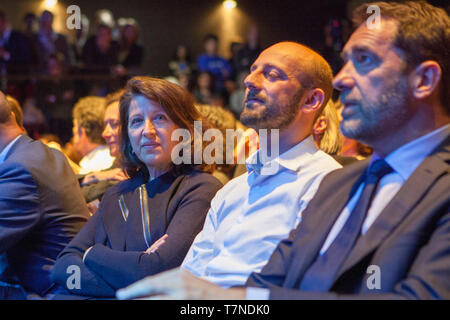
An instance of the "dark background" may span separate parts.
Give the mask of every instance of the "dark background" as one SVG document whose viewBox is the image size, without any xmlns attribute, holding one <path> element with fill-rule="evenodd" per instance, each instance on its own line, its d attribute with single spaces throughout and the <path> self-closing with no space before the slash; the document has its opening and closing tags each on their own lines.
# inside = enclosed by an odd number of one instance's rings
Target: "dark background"
<svg viewBox="0 0 450 320">
<path fill-rule="evenodd" d="M 240 36 L 245 40 L 245 34 L 251 24 L 256 24 L 260 30 L 262 48 L 284 39 L 298 41 L 320 51 L 323 43 L 323 26 L 333 17 L 346 17 L 353 7 L 364 1 L 361 0 L 308 1 L 290 0 L 259 0 L 237 0 L 238 6 L 225 16 L 221 0 L 59 0 L 53 11 L 55 15 L 54 27 L 59 32 L 64 33 L 70 38 L 74 33 L 65 27 L 65 20 L 69 16 L 65 11 L 68 5 L 78 5 L 91 22 L 90 33 L 96 31 L 93 22 L 96 10 L 106 8 L 111 10 L 115 19 L 122 17 L 134 17 L 141 27 L 140 42 L 145 48 L 145 56 L 143 69 L 148 75 L 163 76 L 168 74 L 167 63 L 172 57 L 177 44 L 184 43 L 190 47 L 193 59 L 202 51 L 202 38 L 207 33 L 216 33 L 220 39 L 220 53 L 228 58 L 230 54 L 229 47 L 230 41 Z M 38 15 L 45 9 L 44 0 L 0 0 L 0 9 L 6 12 L 14 28 L 22 29 L 22 18 L 26 12 L 33 12 Z M 447 6 L 450 0 L 429 1 L 436 5 Z"/>
</svg>

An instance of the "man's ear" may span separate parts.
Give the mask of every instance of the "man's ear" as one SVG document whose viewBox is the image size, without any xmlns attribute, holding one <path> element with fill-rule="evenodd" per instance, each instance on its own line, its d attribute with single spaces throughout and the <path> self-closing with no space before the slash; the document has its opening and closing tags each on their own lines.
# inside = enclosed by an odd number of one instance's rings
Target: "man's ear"
<svg viewBox="0 0 450 320">
<path fill-rule="evenodd" d="M 430 60 L 423 62 L 418 66 L 415 69 L 412 74 L 413 80 L 412 78 L 413 83 L 412 94 L 416 99 L 422 99 L 426 98 L 432 94 L 438 85 L 442 77 L 442 70 L 440 66 L 436 61 Z"/>
<path fill-rule="evenodd" d="M 80 137 L 81 137 L 86 135 L 86 132 L 84 128 L 80 126 L 77 127 L 78 135 Z"/>
<path fill-rule="evenodd" d="M 315 136 L 319 136 L 323 134 L 327 127 L 327 123 L 326 119 L 324 115 L 321 115 L 316 121 L 314 124 L 313 128 L 313 132 Z"/>
<path fill-rule="evenodd" d="M 319 110 L 321 107 L 325 98 L 325 94 L 323 90 L 319 88 L 313 88 L 315 89 L 310 89 L 305 92 L 303 99 L 302 111 L 305 113 L 313 113 Z"/>
</svg>

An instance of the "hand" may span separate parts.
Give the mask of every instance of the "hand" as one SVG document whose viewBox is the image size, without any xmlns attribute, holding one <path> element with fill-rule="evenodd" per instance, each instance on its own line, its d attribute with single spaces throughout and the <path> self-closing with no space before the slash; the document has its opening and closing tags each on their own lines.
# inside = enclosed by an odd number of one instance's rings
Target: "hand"
<svg viewBox="0 0 450 320">
<path fill-rule="evenodd" d="M 110 170 L 94 172 L 87 175 L 83 178 L 81 185 L 84 186 L 100 182 L 101 181 L 121 181 L 127 179 L 127 178 L 124 172 L 120 168 L 116 168 Z"/>
<path fill-rule="evenodd" d="M 166 234 L 152 244 L 145 252 L 146 254 L 150 254 L 158 250 L 160 246 L 162 246 L 165 242 L 165 241 L 168 237 L 168 235 Z"/>
<path fill-rule="evenodd" d="M 189 300 L 194 299 L 204 300 L 208 299 L 223 300 L 232 300 L 245 299 L 246 292 L 244 288 L 232 289 L 224 289 L 214 284 L 194 276 L 189 272 L 180 268 L 176 268 L 159 274 L 155 276 L 147 277 L 123 289 L 117 291 L 116 295 L 118 299 L 125 299 L 142 298 L 154 300 L 165 299 Z M 152 298 L 148 296 L 153 295 Z"/>
<path fill-rule="evenodd" d="M 96 199 L 92 201 L 88 203 L 87 202 L 87 206 L 91 216 L 96 213 L 96 212 L 98 209 L 100 203 L 98 199 Z"/>
</svg>

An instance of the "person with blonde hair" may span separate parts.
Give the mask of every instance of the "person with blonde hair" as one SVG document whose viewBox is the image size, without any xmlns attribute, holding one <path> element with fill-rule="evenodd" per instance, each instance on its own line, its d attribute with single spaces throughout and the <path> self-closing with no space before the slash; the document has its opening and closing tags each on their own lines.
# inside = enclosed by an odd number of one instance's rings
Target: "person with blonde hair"
<svg viewBox="0 0 450 320">
<path fill-rule="evenodd" d="M 331 155 L 338 155 L 342 148 L 344 138 L 339 128 L 339 120 L 337 112 L 334 101 L 330 99 L 323 109 L 322 113 L 316 120 L 313 131 L 313 135 L 316 142 L 321 150 Z"/>
</svg>

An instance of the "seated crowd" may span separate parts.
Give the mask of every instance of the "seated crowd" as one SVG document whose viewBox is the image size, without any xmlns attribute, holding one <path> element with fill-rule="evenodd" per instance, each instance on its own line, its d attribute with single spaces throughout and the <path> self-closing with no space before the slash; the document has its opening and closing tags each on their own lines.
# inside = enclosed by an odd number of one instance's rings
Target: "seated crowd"
<svg viewBox="0 0 450 320">
<path fill-rule="evenodd" d="M 143 297 L 193 299 L 450 299 L 450 60 L 446 46 L 450 39 L 450 18 L 445 11 L 424 2 L 391 3 L 377 2 L 382 16 L 376 29 L 366 23 L 368 3 L 353 10 L 355 29 L 342 50 L 344 65 L 334 77 L 330 65 L 321 55 L 303 44 L 285 41 L 259 51 L 255 28 L 249 34 L 249 43 L 236 52 L 236 60 L 246 64 L 232 69 L 229 62 L 217 55 L 217 38 L 209 34 L 205 39 L 205 53 L 198 58 L 199 82 L 214 82 L 214 86 L 225 90 L 231 74 L 242 71 L 242 108 L 228 110 L 214 103 L 214 96 L 202 85 L 192 92 L 182 80 L 192 71 L 187 48 L 180 45 L 175 58 L 169 65 L 177 80 L 133 75 L 123 87 L 104 96 L 83 96 L 71 108 L 72 136 L 68 144 L 57 135 L 42 135 L 38 141 L 28 137 L 19 101 L 0 91 L 0 299 L 127 299 Z M 98 38 L 88 39 L 79 56 L 89 55 L 93 67 L 114 56 L 112 45 L 101 42 L 112 30 L 101 25 Z M 129 55 L 128 75 L 143 51 L 133 42 L 124 44 Z M 45 12 L 41 18 L 41 30 L 37 36 L 42 42 L 51 28 L 52 14 Z M 103 57 L 94 51 L 104 45 Z M 113 71 L 124 74 L 123 66 Z M 57 115 L 49 123 L 56 123 Z"/>
</svg>

